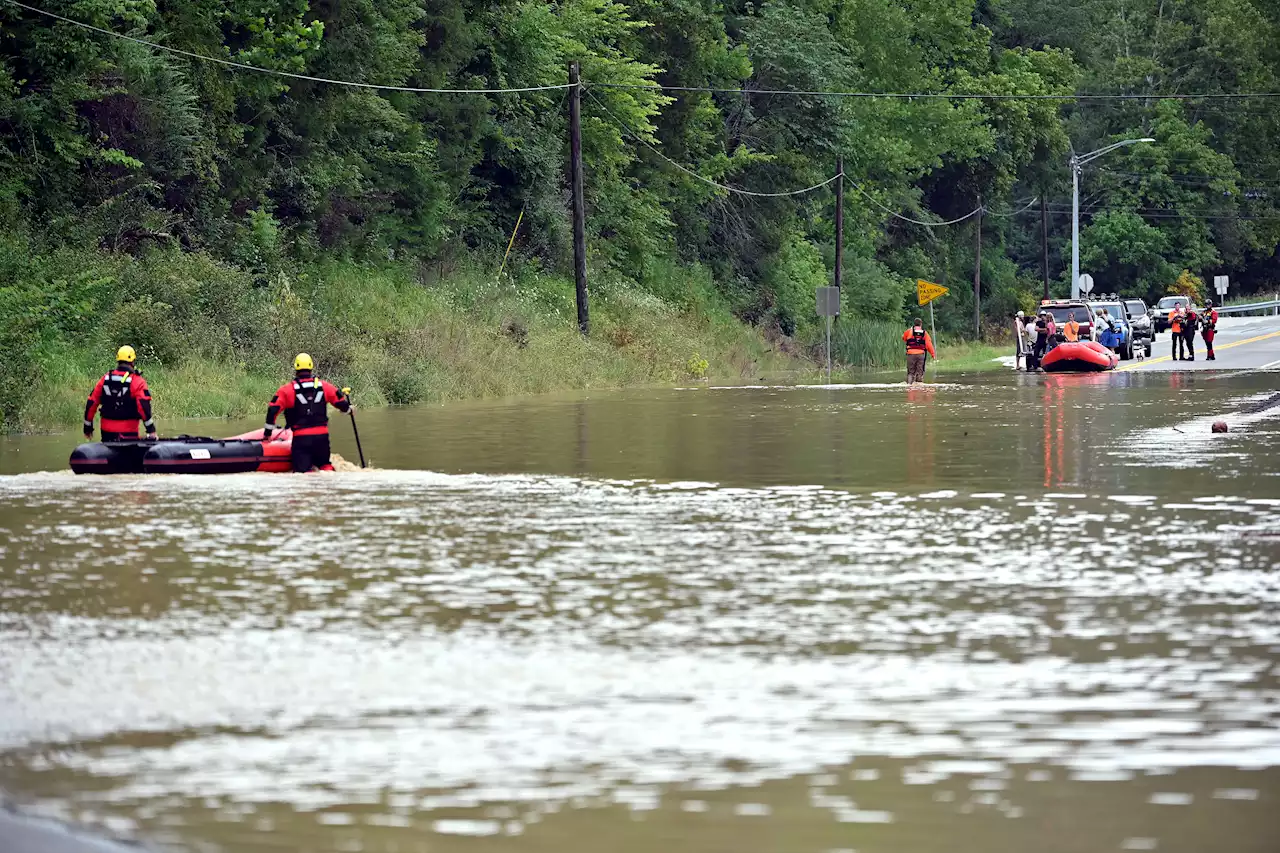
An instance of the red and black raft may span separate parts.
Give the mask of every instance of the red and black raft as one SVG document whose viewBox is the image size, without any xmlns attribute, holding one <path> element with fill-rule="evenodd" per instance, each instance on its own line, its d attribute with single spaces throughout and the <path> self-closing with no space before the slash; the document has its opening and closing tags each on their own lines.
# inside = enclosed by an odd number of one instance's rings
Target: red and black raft
<svg viewBox="0 0 1280 853">
<path fill-rule="evenodd" d="M 1091 341 L 1061 343 L 1042 357 L 1041 366 L 1045 372 L 1099 372 L 1114 369 L 1120 360 L 1114 352 L 1098 343 Z"/>
<path fill-rule="evenodd" d="M 291 470 L 291 449 L 292 433 L 286 429 L 264 442 L 262 430 L 223 439 L 182 435 L 175 438 L 152 441 L 134 440 L 89 443 L 78 446 L 71 454 L 70 467 L 76 474 L 124 474 L 157 473 L 216 474 L 259 472 L 283 473 Z"/>
</svg>

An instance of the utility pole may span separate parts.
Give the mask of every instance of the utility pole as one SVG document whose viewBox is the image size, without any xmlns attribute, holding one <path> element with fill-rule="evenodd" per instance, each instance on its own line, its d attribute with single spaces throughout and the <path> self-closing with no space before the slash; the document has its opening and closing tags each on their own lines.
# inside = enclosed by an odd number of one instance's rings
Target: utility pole
<svg viewBox="0 0 1280 853">
<path fill-rule="evenodd" d="M 844 192 L 844 176 L 843 155 L 838 156 L 838 175 L 836 183 L 836 206 L 835 217 L 836 239 L 834 286 L 838 288 L 842 287 L 843 269 L 843 246 L 844 212 L 843 208 Z"/>
<path fill-rule="evenodd" d="M 580 112 L 581 94 L 579 62 L 571 62 L 568 69 L 569 81 L 570 164 L 574 265 L 577 315 L 579 330 L 583 336 L 589 335 L 589 314 L 586 269 L 585 218 L 584 183 L 583 179 Z"/>
<path fill-rule="evenodd" d="M 1047 211 L 1046 194 L 1042 188 L 1040 201 L 1042 234 L 1042 265 L 1043 287 L 1043 299 L 1048 300 L 1050 296 L 1049 283 L 1049 262 L 1047 222 Z"/>
<path fill-rule="evenodd" d="M 982 218 L 983 212 L 981 195 L 978 195 L 978 207 L 976 217 L 976 243 L 974 277 L 973 283 L 974 291 L 974 308 L 975 334 L 977 338 L 981 339 L 981 305 L 980 298 L 982 243 Z"/>
<path fill-rule="evenodd" d="M 1080 274 L 1079 251 L 1079 182 L 1081 169 L 1080 158 L 1073 154 L 1070 159 L 1069 164 L 1071 170 L 1073 186 L 1072 241 L 1071 296 L 1073 300 L 1080 298 L 1079 278 Z"/>
</svg>

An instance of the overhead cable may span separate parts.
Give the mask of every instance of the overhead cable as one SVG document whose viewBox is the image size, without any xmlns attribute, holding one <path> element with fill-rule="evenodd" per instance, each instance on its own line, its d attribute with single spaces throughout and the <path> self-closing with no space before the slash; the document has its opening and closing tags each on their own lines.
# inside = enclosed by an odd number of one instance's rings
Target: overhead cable
<svg viewBox="0 0 1280 853">
<path fill-rule="evenodd" d="M 902 215 L 877 200 L 856 183 L 850 182 L 854 189 L 863 196 L 875 206 L 888 213 L 892 217 L 913 224 L 929 227 L 946 226 L 960 223 L 980 213 L 985 209 L 981 206 L 959 217 L 944 221 L 924 221 Z"/>
<path fill-rule="evenodd" d="M 444 94 L 488 94 L 521 93 L 568 89 L 578 85 L 570 83 L 507 88 L 457 89 L 384 85 L 327 78 L 271 69 L 181 49 L 116 32 L 57 14 L 14 0 L 0 0 L 13 6 L 80 28 L 184 57 L 246 71 L 311 82 L 381 91 Z"/>
<path fill-rule="evenodd" d="M 766 95 L 910 100 L 989 100 L 994 101 L 1015 100 L 1080 101 L 1183 100 L 1219 99 L 1269 99 L 1280 98 L 1280 92 L 1177 94 L 1100 94 L 1078 93 L 1060 95 L 1044 94 L 998 94 L 976 93 L 920 92 L 915 93 L 744 88 L 627 83 L 592 83 L 597 87 L 675 92 L 749 95 Z"/>
</svg>

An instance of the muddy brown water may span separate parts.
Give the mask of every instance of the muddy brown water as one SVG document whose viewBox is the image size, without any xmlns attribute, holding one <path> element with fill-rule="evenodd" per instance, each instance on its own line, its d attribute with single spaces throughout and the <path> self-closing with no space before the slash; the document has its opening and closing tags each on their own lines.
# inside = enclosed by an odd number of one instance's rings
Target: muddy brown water
<svg viewBox="0 0 1280 853">
<path fill-rule="evenodd" d="M 779 853 L 988 853 L 992 851 L 1280 851 L 1280 411 L 1256 405 L 1276 390 L 1274 373 L 1228 377 L 1133 374 L 1098 377 L 985 377 L 909 391 L 897 385 L 664 389 L 360 412 L 361 436 L 377 470 L 337 475 L 85 478 L 59 474 L 74 436 L 0 439 L 0 789 L 20 810 L 174 851 L 483 851 L 775 851 Z M 184 424 L 182 432 L 236 433 L 241 424 Z M 336 421 L 336 449 L 355 459 L 346 423 Z M 1220 416 L 1233 432 L 1209 434 Z"/>
</svg>

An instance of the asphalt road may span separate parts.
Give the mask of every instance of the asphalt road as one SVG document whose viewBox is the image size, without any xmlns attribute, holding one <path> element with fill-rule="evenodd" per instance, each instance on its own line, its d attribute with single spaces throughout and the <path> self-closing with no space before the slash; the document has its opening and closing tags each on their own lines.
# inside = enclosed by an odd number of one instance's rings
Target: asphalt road
<svg viewBox="0 0 1280 853">
<path fill-rule="evenodd" d="M 1204 341 L 1198 332 L 1195 339 L 1195 362 L 1175 361 L 1171 359 L 1172 337 L 1166 330 L 1155 339 L 1152 357 L 1141 361 L 1125 361 L 1116 369 L 1122 371 L 1156 371 L 1249 370 L 1280 367 L 1280 316 L 1255 317 L 1221 317 L 1218 326 L 1218 333 L 1215 341 L 1216 361 L 1206 361 Z"/>
</svg>

